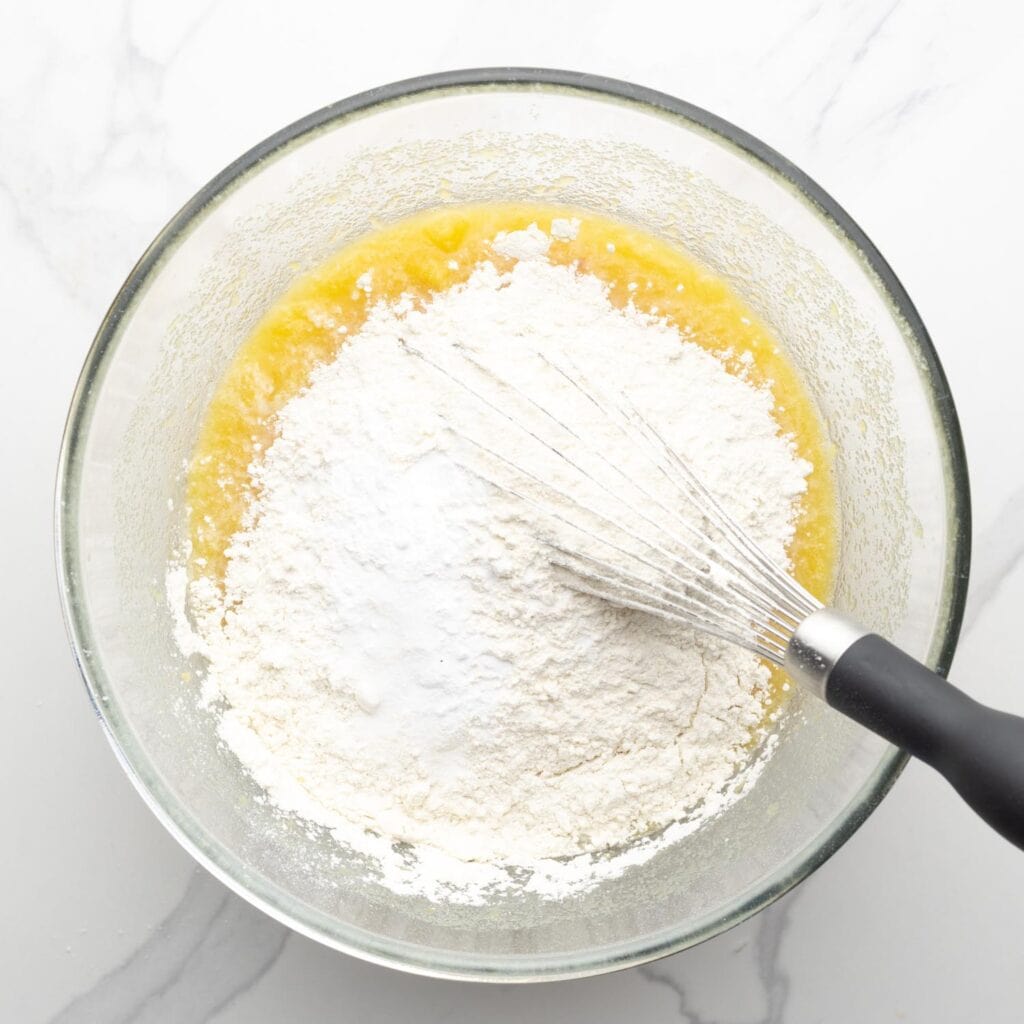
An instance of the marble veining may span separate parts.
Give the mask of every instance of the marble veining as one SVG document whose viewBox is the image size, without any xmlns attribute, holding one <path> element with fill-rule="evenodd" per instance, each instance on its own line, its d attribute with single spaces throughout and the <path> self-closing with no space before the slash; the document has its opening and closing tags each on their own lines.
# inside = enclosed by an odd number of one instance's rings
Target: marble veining
<svg viewBox="0 0 1024 1024">
<path fill-rule="evenodd" d="M 748 992 L 747 1004 L 752 1006 L 756 1015 L 738 1018 L 754 1024 L 781 1024 L 785 1021 L 790 982 L 788 971 L 781 965 L 779 956 L 788 923 L 799 894 L 798 889 L 766 909 L 755 920 L 711 941 L 711 945 L 731 950 L 730 988 Z M 665 986 L 677 996 L 679 1017 L 688 1024 L 713 1024 L 722 1019 L 713 999 L 708 1006 L 707 994 L 694 994 L 691 990 L 692 970 L 686 969 L 699 956 L 691 953 L 636 968 L 637 973 L 651 982 Z"/>
<path fill-rule="evenodd" d="M 137 949 L 124 962 L 98 980 L 92 988 L 78 996 L 52 1018 L 53 1024 L 88 1024 L 92 1022 L 147 1024 L 172 1020 L 181 1024 L 199 1024 L 208 1020 L 240 993 L 254 986 L 279 957 L 290 931 L 236 896 L 203 870 L 197 868 L 178 906 L 155 927 L 150 938 Z"/>
<path fill-rule="evenodd" d="M 818 112 L 811 129 L 811 136 L 816 139 L 820 134 L 830 114 L 837 104 L 845 84 L 867 54 L 873 42 L 877 38 L 899 6 L 902 0 L 894 0 L 873 22 L 849 58 L 846 75 L 835 85 Z"/>
</svg>

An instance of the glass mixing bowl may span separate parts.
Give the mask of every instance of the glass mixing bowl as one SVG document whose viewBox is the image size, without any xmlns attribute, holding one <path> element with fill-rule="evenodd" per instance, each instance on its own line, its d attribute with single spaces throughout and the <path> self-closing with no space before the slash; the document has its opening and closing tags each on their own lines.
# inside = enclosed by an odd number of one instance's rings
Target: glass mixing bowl
<svg viewBox="0 0 1024 1024">
<path fill-rule="evenodd" d="M 123 765 L 152 809 L 185 847 L 224 883 L 286 925 L 339 950 L 411 971 L 467 979 L 525 980 L 580 976 L 643 962 L 704 940 L 762 908 L 821 864 L 874 809 L 904 764 L 901 754 L 812 699 L 796 694 L 779 725 L 778 748 L 749 794 L 693 834 L 618 878 L 570 900 L 550 903 L 518 891 L 481 906 L 442 905 L 395 893 L 366 878 L 365 865 L 301 823 L 280 820 L 215 736 L 212 718 L 195 706 L 189 666 L 177 652 L 162 582 L 168 557 L 183 537 L 182 470 L 210 396 L 232 354 L 274 298 L 298 274 L 373 227 L 439 204 L 518 199 L 570 204 L 633 223 L 680 246 L 729 282 L 778 333 L 816 401 L 835 447 L 842 539 L 835 603 L 942 672 L 949 666 L 963 609 L 968 562 L 969 502 L 964 455 L 950 392 L 922 323 L 891 270 L 853 221 L 797 168 L 744 132 L 679 100 L 626 84 L 571 73 L 504 69 L 445 74 L 384 87 L 331 106 L 281 131 L 226 168 L 173 218 L 132 271 L 101 327 L 74 395 L 60 462 L 56 525 L 65 618 L 91 697 Z"/>
</svg>

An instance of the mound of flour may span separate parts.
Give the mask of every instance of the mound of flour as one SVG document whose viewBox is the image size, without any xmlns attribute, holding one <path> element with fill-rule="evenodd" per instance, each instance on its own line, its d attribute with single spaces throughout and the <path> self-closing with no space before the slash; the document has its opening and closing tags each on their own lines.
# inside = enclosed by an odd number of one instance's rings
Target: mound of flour
<svg viewBox="0 0 1024 1024">
<path fill-rule="evenodd" d="M 527 480 L 496 488 L 494 476 L 515 477 L 507 459 L 569 490 L 580 485 L 569 466 L 503 416 L 507 411 L 539 431 L 553 425 L 521 396 L 536 397 L 586 439 L 579 458 L 610 452 L 634 476 L 653 472 L 624 448 L 616 427 L 551 367 L 560 363 L 627 393 L 754 537 L 782 563 L 809 467 L 777 429 L 770 394 L 726 372 L 718 360 L 655 317 L 613 307 L 600 280 L 547 261 L 545 236 L 533 229 L 495 240 L 496 250 L 518 259 L 506 273 L 484 262 L 467 281 L 416 309 L 410 301 L 375 305 L 364 327 L 280 414 L 278 438 L 253 470 L 259 493 L 231 547 L 223 592 L 203 579 L 188 586 L 197 645 L 208 661 L 204 695 L 222 707 L 221 734 L 275 804 L 332 829 L 343 843 L 374 835 L 413 844 L 448 885 L 480 877 L 481 865 L 537 865 L 615 847 L 687 815 L 716 812 L 729 798 L 721 791 L 748 759 L 749 743 L 762 718 L 769 673 L 753 656 L 671 624 L 569 590 L 552 567 Z M 582 882 L 562 870 L 555 895 Z"/>
</svg>

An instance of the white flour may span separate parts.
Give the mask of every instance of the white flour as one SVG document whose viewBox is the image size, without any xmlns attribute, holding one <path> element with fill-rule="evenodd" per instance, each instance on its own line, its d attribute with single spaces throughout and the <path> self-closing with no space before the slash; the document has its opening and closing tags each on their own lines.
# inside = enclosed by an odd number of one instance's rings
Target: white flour
<svg viewBox="0 0 1024 1024">
<path fill-rule="evenodd" d="M 542 401 L 635 476 L 652 470 L 623 447 L 621 436 L 537 352 L 627 393 L 754 537 L 782 562 L 809 466 L 777 432 L 770 395 L 727 373 L 720 362 L 666 324 L 633 309 L 614 309 L 598 279 L 546 262 L 549 237 L 533 228 L 495 239 L 495 251 L 519 260 L 507 274 L 483 263 L 466 283 L 436 297 L 425 309 L 377 304 L 364 327 L 280 414 L 280 435 L 254 472 L 261 491 L 231 548 L 223 598 L 203 579 L 189 587 L 199 638 L 182 635 L 209 659 L 205 697 L 224 699 L 221 735 L 277 805 L 334 829 L 339 840 L 378 854 L 387 885 L 447 898 L 479 899 L 506 863 L 534 868 L 532 888 L 557 897 L 652 853 L 658 842 L 642 844 L 616 860 L 578 856 L 620 845 L 691 814 L 662 844 L 736 797 L 722 789 L 749 760 L 749 743 L 762 718 L 768 673 L 753 656 L 653 618 L 620 610 L 563 587 L 540 540 L 535 509 L 477 474 L 528 490 L 528 484 L 459 436 L 464 434 L 548 479 L 578 490 L 580 481 L 562 461 L 408 351 L 420 350 L 539 431 L 551 424 L 466 359 L 466 354 Z M 413 843 L 421 855 L 413 864 L 388 861 L 393 838 Z M 595 490 L 586 500 L 607 509 L 608 497 Z"/>
</svg>

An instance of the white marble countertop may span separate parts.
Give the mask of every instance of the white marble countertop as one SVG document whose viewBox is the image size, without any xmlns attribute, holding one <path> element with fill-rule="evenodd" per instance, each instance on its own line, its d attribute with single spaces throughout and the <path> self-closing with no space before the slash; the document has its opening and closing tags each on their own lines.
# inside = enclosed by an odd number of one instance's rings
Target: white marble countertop
<svg viewBox="0 0 1024 1024">
<path fill-rule="evenodd" d="M 912 764 L 874 816 L 835 857 L 787 898 L 728 934 L 654 965 L 592 980 L 524 987 L 467 985 L 413 978 L 330 952 L 272 922 L 208 877 L 158 824 L 123 776 L 95 721 L 66 644 L 53 577 L 51 499 L 56 453 L 69 395 L 98 322 L 134 260 L 173 211 L 202 183 L 258 139 L 324 103 L 388 81 L 452 67 L 511 64 L 568 67 L 634 80 L 705 106 L 766 140 L 811 174 L 853 214 L 897 270 L 929 326 L 958 403 L 972 474 L 976 529 L 971 601 L 953 673 L 986 701 L 1024 712 L 1024 674 L 1012 652 L 1024 603 L 1024 436 L 1018 416 L 1024 368 L 1019 239 L 1024 233 L 1024 13 L 997 0 L 885 0 L 686 5 L 524 1 L 504 8 L 462 0 L 414 4 L 133 0 L 94 4 L 56 1 L 5 7 L 0 50 L 0 289 L 5 360 L 0 378 L 0 448 L 8 482 L 0 505 L 5 703 L 0 732 L 0 775 L 5 813 L 1 1018 L 5 1021 L 120 1022 L 439 1021 L 689 1022 L 699 1024 L 1020 1021 L 1024 1015 L 1024 857 L 979 824 L 930 770 Z"/>
</svg>

